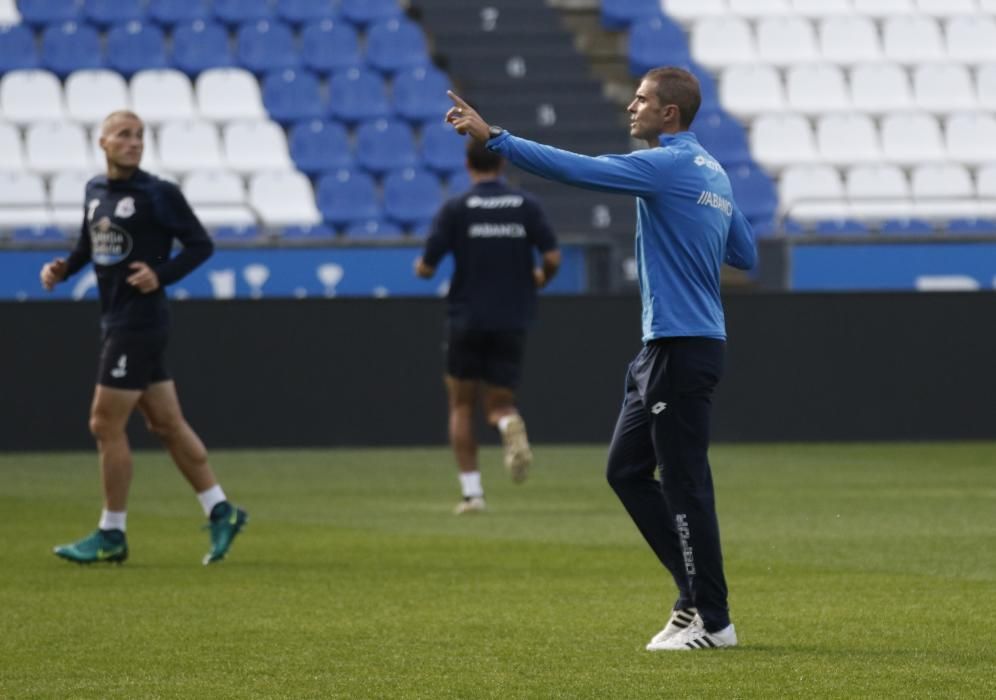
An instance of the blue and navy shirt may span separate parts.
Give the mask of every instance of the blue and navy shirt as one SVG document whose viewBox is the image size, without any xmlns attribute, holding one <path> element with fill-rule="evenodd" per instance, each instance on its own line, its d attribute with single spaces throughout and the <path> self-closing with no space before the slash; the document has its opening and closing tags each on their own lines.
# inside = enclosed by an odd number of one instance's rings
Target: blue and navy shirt
<svg viewBox="0 0 996 700">
<path fill-rule="evenodd" d="M 92 261 L 96 274 L 101 307 L 101 325 L 104 330 L 165 330 L 168 326 L 168 311 L 165 287 L 181 279 L 207 259 L 213 253 L 213 243 L 177 186 L 138 169 L 126 180 L 111 180 L 102 175 L 92 179 L 86 184 L 84 218 L 77 244 L 67 260 L 67 278 Z M 134 271 L 128 267 L 136 261 L 145 263 L 156 272 L 161 286 L 151 293 L 143 293 L 125 281 Z M 175 239 L 184 246 L 176 256 L 170 257 Z"/>
<path fill-rule="evenodd" d="M 662 136 L 659 147 L 623 155 L 585 156 L 540 144 L 504 133 L 488 142 L 488 146 L 522 169 L 552 180 L 600 191 L 636 195 L 637 212 L 635 247 L 638 280 L 642 301 L 642 338 L 644 342 L 666 337 L 690 336 L 726 339 L 725 322 L 720 296 L 720 269 L 723 261 L 741 269 L 752 268 L 757 258 L 751 226 L 734 202 L 729 178 L 719 163 L 703 148 L 692 133 L 688 131 Z"/>
<path fill-rule="evenodd" d="M 450 323 L 458 327 L 489 331 L 524 330 L 535 315 L 536 289 L 533 273 L 535 249 L 544 254 L 557 248 L 556 238 L 541 207 L 533 197 L 496 179 L 478 183 L 463 195 L 448 200 L 435 217 L 423 256 L 423 262 L 435 268 L 446 253 L 453 253 L 454 269 L 448 293 L 448 311 Z"/>
</svg>

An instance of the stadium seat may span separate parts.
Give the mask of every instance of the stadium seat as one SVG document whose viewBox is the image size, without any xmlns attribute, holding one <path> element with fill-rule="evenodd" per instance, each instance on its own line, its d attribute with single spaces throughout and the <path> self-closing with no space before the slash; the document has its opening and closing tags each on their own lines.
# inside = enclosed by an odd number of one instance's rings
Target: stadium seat
<svg viewBox="0 0 996 700">
<path fill-rule="evenodd" d="M 258 243 L 263 238 L 262 234 L 248 210 L 241 210 L 237 211 L 245 211 L 250 220 L 243 222 L 220 224 L 212 227 L 202 220 L 206 227 L 208 227 L 214 240 L 227 244 L 236 244 L 253 245 Z"/>
<path fill-rule="evenodd" d="M 992 111 L 996 109 L 996 63 L 986 63 L 978 68 L 976 78 L 978 102 L 980 109 Z"/>
<path fill-rule="evenodd" d="M 818 119 L 816 130 L 817 149 L 823 161 L 837 166 L 865 163 L 881 161 L 881 149 L 875 124 L 868 115 L 859 113 L 829 115 Z"/>
<path fill-rule="evenodd" d="M 974 15 L 954 17 L 947 21 L 945 25 L 945 41 L 947 57 L 951 60 L 964 63 L 979 63 L 996 61 L 996 20 L 991 16 Z"/>
<path fill-rule="evenodd" d="M 823 220 L 815 222 L 814 231 L 817 235 L 828 236 L 859 236 L 866 235 L 870 232 L 868 226 L 862 222 L 852 219 L 833 219 L 829 220 Z"/>
<path fill-rule="evenodd" d="M 982 166 L 976 173 L 976 191 L 979 198 L 992 200 L 996 198 L 996 163 Z"/>
<path fill-rule="evenodd" d="M 287 25 L 278 21 L 260 20 L 241 25 L 237 34 L 237 56 L 240 64 L 257 74 L 288 68 L 295 68 L 300 64 L 300 58 L 296 49 L 292 32 Z"/>
<path fill-rule="evenodd" d="M 0 121 L 0 171 L 19 171 L 25 168 L 24 151 L 19 130 L 15 125 Z"/>
<path fill-rule="evenodd" d="M 7 121 L 22 125 L 33 122 L 59 120 L 63 119 L 65 115 L 64 110 L 62 88 L 55 75 L 45 70 L 18 70 L 6 73 L 0 81 L 0 112 Z"/>
<path fill-rule="evenodd" d="M 397 0 L 341 0 L 340 9 L 340 15 L 355 25 L 363 27 L 371 23 L 399 16 L 402 12 Z"/>
<path fill-rule="evenodd" d="M 358 35 L 355 28 L 349 22 L 326 19 L 306 25 L 301 33 L 301 60 L 304 66 L 319 73 L 326 74 L 348 68 L 362 66 L 363 60 L 360 52 Z"/>
<path fill-rule="evenodd" d="M 450 82 L 446 75 L 430 65 L 413 67 L 400 72 L 394 78 L 392 85 L 392 106 L 395 114 L 411 122 L 421 122 L 438 121 L 452 104 L 446 94 L 450 87 Z"/>
<path fill-rule="evenodd" d="M 797 220 L 801 222 L 829 219 L 846 218 L 847 212 L 844 196 L 844 186 L 839 171 L 831 166 L 819 164 L 787 167 L 782 173 L 779 184 L 780 203 L 783 210 Z"/>
<path fill-rule="evenodd" d="M 641 19 L 632 25 L 629 33 L 628 56 L 630 75 L 641 76 L 654 67 L 685 64 L 690 60 L 687 43 L 683 29 L 663 16 L 652 16 Z"/>
<path fill-rule="evenodd" d="M 959 64 L 927 64 L 916 66 L 913 72 L 914 102 L 918 109 L 938 113 L 944 113 L 976 109 L 977 103 L 973 81 L 967 67 Z"/>
<path fill-rule="evenodd" d="M 202 20 L 195 20 L 189 23 L 182 23 L 175 28 L 172 37 L 172 52 L 171 59 L 174 66 L 192 76 L 210 68 L 230 67 L 234 65 L 234 59 L 229 44 L 229 38 L 226 30 L 219 24 Z"/>
<path fill-rule="evenodd" d="M 664 6 L 665 13 L 684 24 L 688 24 L 698 19 L 722 17 L 728 14 L 726 0 L 667 0 Z"/>
<path fill-rule="evenodd" d="M 273 171 L 292 170 L 293 166 L 289 157 L 285 132 L 275 123 L 268 120 L 238 121 L 227 124 L 223 129 L 224 158 L 228 166 L 237 172 L 248 173 L 259 171 Z"/>
<path fill-rule="evenodd" d="M 246 189 L 242 178 L 233 172 L 225 170 L 206 170 L 193 172 L 183 179 L 182 188 L 186 198 L 205 227 L 213 228 L 223 226 L 240 227 L 255 224 L 255 217 L 248 208 Z"/>
<path fill-rule="evenodd" d="M 312 176 L 325 172 L 353 166 L 353 156 L 347 131 L 340 123 L 314 119 L 301 122 L 293 126 L 290 132 L 289 147 L 291 157 L 298 169 Z"/>
<path fill-rule="evenodd" d="M 863 16 L 844 16 L 827 17 L 819 22 L 819 41 L 820 53 L 824 60 L 840 65 L 852 65 L 860 63 L 870 63 L 882 60 L 882 51 L 876 25 L 870 18 Z"/>
<path fill-rule="evenodd" d="M 42 244 L 59 244 L 64 245 L 68 238 L 55 220 L 51 225 L 23 226 L 15 228 L 12 232 L 11 240 L 17 243 Z"/>
<path fill-rule="evenodd" d="M 916 0 L 916 10 L 923 14 L 935 17 L 944 17 L 967 16 L 975 14 L 978 9 L 975 0 Z"/>
<path fill-rule="evenodd" d="M 344 71 L 339 71 L 332 75 L 329 85 L 330 112 L 335 118 L 348 123 L 352 123 L 388 116 L 389 110 L 384 82 L 378 74 L 364 68 L 351 68 Z"/>
<path fill-rule="evenodd" d="M 457 171 L 452 172 L 447 179 L 446 184 L 446 192 L 448 197 L 452 197 L 460 195 L 468 191 L 473 185 L 465 168 Z"/>
<path fill-rule="evenodd" d="M 310 225 L 291 225 L 283 228 L 281 234 L 281 239 L 288 241 L 299 243 L 325 243 L 335 239 L 336 235 L 335 231 L 327 225 L 321 223 Z"/>
<path fill-rule="evenodd" d="M 276 6 L 276 10 L 279 17 L 290 24 L 300 26 L 306 23 L 336 18 L 339 12 L 337 0 L 281 0 Z"/>
<path fill-rule="evenodd" d="M 728 0 L 730 13 L 750 19 L 759 19 L 775 17 L 783 17 L 791 13 L 791 8 L 788 0 Z"/>
<path fill-rule="evenodd" d="M 444 174 L 462 170 L 466 161 L 466 137 L 459 135 L 452 126 L 440 121 L 425 124 L 422 130 L 420 154 L 421 163 L 425 166 L 440 174 Z"/>
<path fill-rule="evenodd" d="M 94 166 L 91 160 L 85 132 L 82 126 L 69 122 L 49 122 L 30 125 L 25 134 L 25 153 L 28 168 L 36 172 L 53 173 L 62 170 L 92 170 Z"/>
<path fill-rule="evenodd" d="M 94 171 L 72 170 L 55 172 L 49 183 L 49 190 L 48 201 L 51 211 L 53 223 L 74 232 L 78 230 L 83 220 L 84 212 L 84 197 L 86 184 L 94 175 Z"/>
<path fill-rule="evenodd" d="M 913 0 L 853 0 L 853 5 L 854 9 L 857 14 L 864 15 L 879 19 L 884 18 L 914 14 L 916 9 Z"/>
<path fill-rule="evenodd" d="M 980 219 L 976 218 L 962 218 L 951 220 L 947 222 L 946 229 L 947 233 L 954 235 L 982 235 L 988 237 L 996 235 L 996 220 L 985 218 Z"/>
<path fill-rule="evenodd" d="M 770 177 L 758 167 L 750 162 L 727 169 L 733 191 L 735 201 L 745 216 L 752 224 L 761 228 L 770 228 L 778 205 L 778 199 L 774 185 Z"/>
<path fill-rule="evenodd" d="M 266 117 L 260 92 L 259 83 L 250 72 L 238 68 L 207 69 L 196 78 L 194 88 L 197 104 L 197 110 L 201 117 L 213 121 L 227 121 L 243 119 L 261 119 Z"/>
<path fill-rule="evenodd" d="M 169 171 L 183 173 L 198 170 L 222 169 L 224 166 L 220 140 L 216 127 L 210 123 L 198 121 L 174 121 L 164 124 L 159 131 L 160 161 L 163 168 Z"/>
<path fill-rule="evenodd" d="M 208 21 L 212 18 L 211 0 L 149 0 L 147 11 L 149 18 L 167 27 L 185 23 L 189 24 L 197 20 Z"/>
<path fill-rule="evenodd" d="M 603 27 L 616 30 L 625 29 L 634 24 L 653 18 L 661 16 L 661 3 L 657 0 L 602 0 L 601 5 L 600 19 Z"/>
<path fill-rule="evenodd" d="M 975 112 L 953 115 L 945 121 L 945 142 L 948 155 L 953 161 L 972 164 L 996 163 L 996 117 L 986 113 Z"/>
<path fill-rule="evenodd" d="M 313 74 L 306 70 L 283 69 L 269 73 L 263 80 L 263 102 L 272 118 L 284 124 L 306 119 L 321 118 L 328 110 L 322 100 L 319 82 Z"/>
<path fill-rule="evenodd" d="M 355 238 L 362 239 L 366 238 L 371 239 L 383 238 L 388 239 L 401 237 L 403 233 L 402 229 L 395 222 L 387 221 L 380 219 L 368 219 L 366 220 L 353 222 L 347 226 L 345 233 L 351 238 Z"/>
<path fill-rule="evenodd" d="M 368 65 L 386 74 L 393 74 L 402 69 L 428 64 L 429 60 L 425 39 L 421 29 L 417 24 L 403 17 L 395 17 L 372 25 L 367 29 L 366 36 L 365 58 Z"/>
<path fill-rule="evenodd" d="M 38 53 L 33 32 L 27 26 L 18 24 L 6 25 L 0 24 L 0 74 L 13 70 L 34 69 L 39 66 L 39 60 Z"/>
<path fill-rule="evenodd" d="M 377 119 L 360 125 L 356 132 L 356 160 L 360 166 L 376 175 L 380 175 L 388 171 L 414 166 L 417 159 L 412 129 L 405 123 L 397 120 Z"/>
<path fill-rule="evenodd" d="M 318 180 L 317 197 L 318 206 L 325 220 L 336 226 L 344 226 L 357 221 L 377 220 L 381 218 L 379 201 L 376 186 L 371 176 L 362 171 L 346 169 L 341 169 L 323 176 Z"/>
<path fill-rule="evenodd" d="M 137 21 L 131 21 L 127 23 L 114 26 L 107 34 L 107 65 L 128 77 L 140 70 L 163 68 L 168 66 L 163 32 L 156 25 Z"/>
<path fill-rule="evenodd" d="M 166 121 L 192 119 L 195 113 L 193 89 L 189 80 L 183 73 L 173 69 L 140 71 L 131 79 L 131 102 L 133 110 L 137 113 L 148 123 L 155 124 Z"/>
<path fill-rule="evenodd" d="M 157 142 L 155 130 L 146 126 L 143 133 L 143 154 L 140 167 L 145 171 L 162 175 L 161 164 L 159 160 Z M 101 124 L 97 123 L 90 131 L 90 136 L 89 140 L 93 163 L 97 169 L 102 169 L 106 161 L 106 155 L 100 146 L 99 142 L 101 134 Z"/>
<path fill-rule="evenodd" d="M 926 114 L 918 113 L 887 114 L 882 120 L 881 131 L 883 154 L 886 160 L 897 164 L 910 166 L 926 162 L 944 161 L 945 153 L 941 131 L 936 119 Z"/>
<path fill-rule="evenodd" d="M 144 20 L 146 12 L 146 0 L 84 0 L 83 7 L 83 15 L 89 23 L 105 29 L 112 25 Z"/>
<path fill-rule="evenodd" d="M 890 219 L 883 221 L 879 229 L 880 233 L 884 235 L 901 236 L 928 236 L 934 233 L 935 229 L 929 222 L 920 219 L 906 218 Z"/>
<path fill-rule="evenodd" d="M 790 66 L 819 60 L 820 56 L 815 32 L 812 22 L 798 16 L 767 16 L 759 20 L 756 28 L 758 56 L 761 61 L 779 66 Z"/>
<path fill-rule="evenodd" d="M 442 188 L 436 176 L 427 171 L 414 168 L 391 172 L 384 180 L 384 211 L 388 218 L 398 223 L 405 228 L 414 228 L 431 220 L 442 203 Z"/>
<path fill-rule="evenodd" d="M 849 0 L 791 0 L 790 4 L 793 13 L 802 16 L 815 19 L 842 16 L 848 16 L 852 14 L 853 10 Z"/>
<path fill-rule="evenodd" d="M 82 70 L 71 73 L 65 82 L 64 91 L 68 116 L 75 121 L 92 124 L 101 122 L 110 112 L 130 108 L 128 86 L 120 74 L 109 70 Z"/>
<path fill-rule="evenodd" d="M 851 73 L 850 87 L 852 103 L 855 109 L 862 112 L 879 113 L 902 110 L 911 108 L 913 103 L 912 92 L 906 71 L 896 64 L 885 63 L 883 64 L 864 64 L 855 67 Z"/>
<path fill-rule="evenodd" d="M 270 20 L 273 16 L 273 10 L 271 0 L 213 0 L 213 10 L 216 20 L 231 27 L 248 23 L 254 23 L 261 20 Z"/>
<path fill-rule="evenodd" d="M 0 171 L 0 229 L 27 226 L 41 226 L 50 225 L 52 215 L 47 207 L 44 183 L 40 175 L 22 171 L 14 171 L 6 172 Z"/>
<path fill-rule="evenodd" d="M 71 21 L 81 20 L 82 6 L 78 0 L 19 0 L 18 7 L 23 21 L 27 24 L 36 27 Z"/>
<path fill-rule="evenodd" d="M 66 22 L 59 24 L 50 25 L 42 32 L 41 57 L 41 65 L 63 78 L 74 70 L 89 68 L 101 68 L 104 64 L 103 53 L 98 33 L 91 25 L 74 22 Z"/>
<path fill-rule="evenodd" d="M 760 113 L 782 111 L 785 107 L 784 89 L 778 71 L 772 66 L 759 64 L 751 66 L 733 66 L 725 69 L 721 75 L 719 87 L 720 101 L 724 108 L 734 115 L 741 118 L 750 118 Z"/>
<path fill-rule="evenodd" d="M 699 142 L 712 156 L 725 166 L 737 165 L 749 162 L 751 157 L 747 142 L 747 136 L 742 124 L 721 110 L 702 110 L 697 115 L 692 124 L 691 129 Z"/>
<path fill-rule="evenodd" d="M 905 64 L 915 64 L 944 59 L 944 46 L 938 22 L 931 18 L 917 15 L 889 16 L 883 23 L 883 48 L 885 59 Z"/>
<path fill-rule="evenodd" d="M 736 17 L 711 17 L 696 21 L 691 31 L 690 52 L 695 61 L 712 70 L 718 70 L 731 65 L 753 64 L 756 60 L 757 54 L 750 26 L 746 20 Z"/>
<path fill-rule="evenodd" d="M 973 198 L 975 194 L 975 188 L 968 170 L 961 165 L 946 163 L 948 164 L 921 165 L 914 168 L 911 177 L 912 192 L 914 199 L 940 198 L 944 199 Z"/>
<path fill-rule="evenodd" d="M 910 188 L 906 177 L 899 167 L 891 165 L 871 164 L 855 166 L 849 169 L 845 176 L 845 189 L 849 200 L 901 200 L 908 199 L 910 195 Z"/>
<path fill-rule="evenodd" d="M 829 64 L 811 64 L 789 67 L 786 73 L 786 91 L 788 108 L 812 116 L 848 110 L 851 108 L 847 85 L 843 71 L 837 66 Z"/>
<path fill-rule="evenodd" d="M 794 164 L 809 163 L 818 160 L 812 131 L 809 121 L 801 115 L 792 113 L 775 113 L 758 116 L 752 123 L 750 141 L 752 154 L 758 162 L 770 168 L 779 168 Z"/>
</svg>

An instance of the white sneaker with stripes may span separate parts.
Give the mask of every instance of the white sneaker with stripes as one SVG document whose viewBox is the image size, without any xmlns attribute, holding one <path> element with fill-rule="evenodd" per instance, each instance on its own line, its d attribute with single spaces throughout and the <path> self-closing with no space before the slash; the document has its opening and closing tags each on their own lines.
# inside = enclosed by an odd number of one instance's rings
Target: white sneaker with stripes
<svg viewBox="0 0 996 700">
<path fill-rule="evenodd" d="M 477 496 L 465 498 L 454 508 L 454 514 L 459 515 L 478 513 L 486 511 L 486 503 L 483 497 Z"/>
<path fill-rule="evenodd" d="M 525 423 L 521 416 L 513 413 L 506 422 L 504 429 L 499 429 L 502 438 L 504 449 L 504 464 L 507 471 L 515 483 L 521 483 L 526 479 L 529 467 L 533 458 L 527 435 Z"/>
<path fill-rule="evenodd" d="M 700 626 L 689 625 L 685 630 L 656 646 L 653 650 L 696 650 L 732 647 L 738 644 L 734 625 L 730 624 L 723 629 L 716 632 L 707 632 L 704 627 Z"/>
<path fill-rule="evenodd" d="M 676 635 L 681 633 L 691 626 L 695 625 L 700 626 L 702 624 L 695 608 L 685 609 L 673 610 L 671 615 L 665 627 L 653 637 L 647 645 L 646 649 L 651 651 L 658 650 L 660 644 Z"/>
</svg>

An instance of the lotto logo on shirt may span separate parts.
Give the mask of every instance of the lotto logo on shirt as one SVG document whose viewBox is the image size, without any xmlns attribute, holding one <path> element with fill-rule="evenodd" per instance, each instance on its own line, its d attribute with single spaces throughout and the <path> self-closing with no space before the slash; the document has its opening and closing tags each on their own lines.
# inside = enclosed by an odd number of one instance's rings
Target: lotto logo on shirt
<svg viewBox="0 0 996 700">
<path fill-rule="evenodd" d="M 132 249 L 132 238 L 126 230 L 115 224 L 107 217 L 101 217 L 90 229 L 92 256 L 94 263 L 106 266 L 117 264 L 127 258 Z"/>
</svg>

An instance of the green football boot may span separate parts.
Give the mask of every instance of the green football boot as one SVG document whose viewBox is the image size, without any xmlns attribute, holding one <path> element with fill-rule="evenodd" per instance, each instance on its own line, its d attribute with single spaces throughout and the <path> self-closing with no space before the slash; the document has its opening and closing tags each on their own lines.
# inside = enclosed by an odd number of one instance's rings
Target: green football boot
<svg viewBox="0 0 996 700">
<path fill-rule="evenodd" d="M 206 529 L 210 529 L 211 551 L 203 557 L 203 564 L 207 565 L 222 560 L 226 555 L 235 537 L 248 522 L 248 513 L 242 509 L 225 501 L 214 506 L 209 519 L 209 523 Z"/>
<path fill-rule="evenodd" d="M 125 533 L 119 530 L 97 530 L 75 543 L 56 546 L 53 550 L 54 554 L 64 559 L 81 564 L 102 563 L 123 563 L 128 557 L 128 548 Z"/>
</svg>

